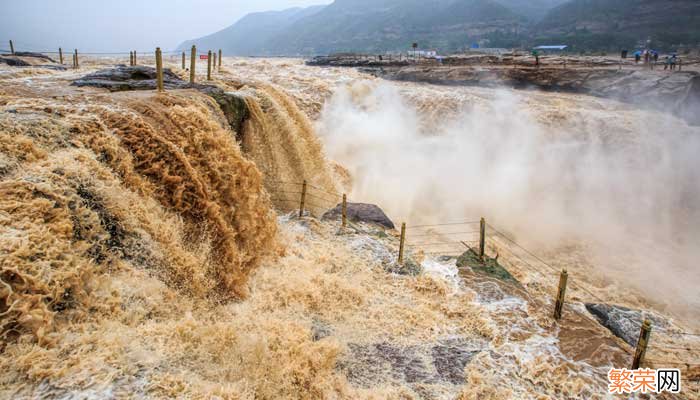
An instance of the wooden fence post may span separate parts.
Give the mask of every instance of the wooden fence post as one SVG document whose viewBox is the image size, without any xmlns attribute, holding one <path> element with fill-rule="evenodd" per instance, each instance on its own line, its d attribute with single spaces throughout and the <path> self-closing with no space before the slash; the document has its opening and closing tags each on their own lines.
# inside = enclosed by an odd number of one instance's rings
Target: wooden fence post
<svg viewBox="0 0 700 400">
<path fill-rule="evenodd" d="M 155 54 L 156 60 L 157 83 L 157 88 L 158 92 L 162 92 L 164 90 L 163 83 L 163 73 L 162 52 L 159 46 L 158 48 L 157 46 Z"/>
<path fill-rule="evenodd" d="M 78 51 L 79 50 L 75 49 L 75 68 L 78 69 L 79 67 L 79 60 Z"/>
<path fill-rule="evenodd" d="M 195 76 L 196 58 L 197 54 L 196 47 L 194 44 L 191 49 L 190 70 L 190 83 L 193 84 L 195 83 Z"/>
<path fill-rule="evenodd" d="M 59 60 L 60 64 L 63 64 L 64 62 L 62 48 L 59 47 Z"/>
<path fill-rule="evenodd" d="M 213 56 L 212 67 L 214 71 L 216 71 L 217 61 L 217 55 L 215 51 L 212 55 Z"/>
<path fill-rule="evenodd" d="M 307 182 L 305 179 L 303 182 L 301 195 L 300 202 L 299 218 L 303 217 L 304 207 L 305 209 L 305 203 L 307 188 Z"/>
<path fill-rule="evenodd" d="M 644 320 L 641 327 L 639 339 L 636 348 L 632 365 L 631 369 L 634 370 L 638 369 L 644 360 L 650 336 L 651 330 L 651 321 L 647 320 Z"/>
<path fill-rule="evenodd" d="M 207 67 L 207 80 L 209 81 L 211 80 L 211 76 L 212 58 L 212 53 L 210 49 L 208 52 L 207 62 L 208 60 Z"/>
<path fill-rule="evenodd" d="M 482 261 L 484 259 L 485 251 L 485 234 L 486 226 L 485 219 L 482 217 L 480 221 L 480 229 L 479 250 L 479 257 Z"/>
<path fill-rule="evenodd" d="M 10 50 L 11 50 L 11 54 L 14 55 L 15 53 L 13 42 L 12 40 L 9 40 Z"/>
<path fill-rule="evenodd" d="M 346 194 L 343 194 L 342 201 L 342 210 L 341 208 L 342 214 L 342 226 L 344 229 L 347 225 L 347 199 Z"/>
<path fill-rule="evenodd" d="M 218 53 L 219 54 L 218 61 L 219 59 L 218 64 L 219 69 L 220 69 L 222 62 L 222 49 L 220 49 L 219 48 Z"/>
<path fill-rule="evenodd" d="M 185 70 L 186 68 L 186 56 L 184 50 L 182 53 L 182 69 Z"/>
<path fill-rule="evenodd" d="M 133 53 L 133 61 L 135 67 L 137 64 L 137 51 L 134 50 Z"/>
<path fill-rule="evenodd" d="M 405 243 L 406 227 L 406 222 L 402 223 L 400 241 L 399 249 L 398 262 L 399 264 L 403 264 L 403 259 Z"/>
<path fill-rule="evenodd" d="M 563 308 L 567 283 L 568 279 L 568 273 L 566 269 L 563 269 L 561 273 L 555 306 L 554 317 L 556 320 L 560 320 Z"/>
<path fill-rule="evenodd" d="M 133 57 L 133 51 L 130 51 L 129 54 L 129 66 L 134 66 Z"/>
</svg>

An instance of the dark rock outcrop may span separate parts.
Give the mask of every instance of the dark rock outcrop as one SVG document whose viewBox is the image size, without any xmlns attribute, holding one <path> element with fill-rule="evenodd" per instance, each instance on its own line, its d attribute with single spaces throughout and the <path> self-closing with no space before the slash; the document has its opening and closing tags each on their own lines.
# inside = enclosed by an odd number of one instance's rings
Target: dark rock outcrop
<svg viewBox="0 0 700 400">
<path fill-rule="evenodd" d="M 156 89 L 156 72 L 155 68 L 144 66 L 131 66 L 119 65 L 114 68 L 100 70 L 82 77 L 74 81 L 72 85 L 80 87 L 88 86 L 93 87 L 104 88 L 114 92 L 118 91 L 141 90 L 152 90 Z M 163 69 L 163 79 L 164 87 L 170 89 L 184 88 L 188 87 L 189 83 L 181 79 L 169 69 Z"/>
<path fill-rule="evenodd" d="M 432 351 L 433 364 L 437 372 L 437 376 L 444 380 L 456 385 L 461 385 L 465 382 L 464 368 L 481 350 L 476 350 L 466 342 L 461 340 L 456 339 L 445 342 L 439 345 L 433 346 Z"/>
<path fill-rule="evenodd" d="M 394 67 L 376 68 L 368 71 L 376 76 L 391 80 L 429 83 L 438 85 L 500 87 L 505 86 L 515 88 L 535 88 L 541 90 L 580 93 L 627 102 L 675 114 L 692 124 L 700 124 L 700 118 L 694 110 L 700 103 L 700 74 L 694 71 L 677 71 L 672 73 L 661 68 L 655 71 L 634 69 L 598 68 L 543 68 L 521 67 L 516 68 L 460 65 L 456 66 L 424 65 L 413 65 L 406 67 Z"/>
<path fill-rule="evenodd" d="M 53 63 L 57 63 L 55 60 L 45 54 L 32 52 L 24 52 L 18 51 L 14 53 L 14 56 L 19 57 L 30 57 L 44 60 Z"/>
<path fill-rule="evenodd" d="M 40 53 L 26 52 L 16 52 L 13 54 L 4 54 L 0 55 L 0 64 L 5 64 L 16 67 L 32 67 L 30 66 L 61 70 L 65 70 L 66 68 L 58 63 L 50 57 Z M 41 64 L 46 62 L 50 64 Z"/>
<path fill-rule="evenodd" d="M 395 225 L 378 206 L 372 204 L 360 203 L 347 203 L 347 219 L 354 222 L 365 222 L 375 224 L 390 229 L 394 229 Z M 326 212 L 322 217 L 323 220 L 331 220 L 340 219 L 342 214 L 341 205 L 337 205 L 336 207 Z"/>
<path fill-rule="evenodd" d="M 0 63 L 6 64 L 10 66 L 19 67 L 24 67 L 31 66 L 31 64 L 17 57 L 11 56 L 6 56 L 2 55 L 4 56 L 0 56 Z"/>
<path fill-rule="evenodd" d="M 659 317 L 651 315 L 642 311 L 630 309 L 625 307 L 605 304 L 601 304 L 587 303 L 585 306 L 588 311 L 595 316 L 598 321 L 615 335 L 621 338 L 631 346 L 636 346 L 639 336 L 642 323 L 644 319 L 649 319 L 652 323 L 652 335 L 654 327 L 666 327 L 669 325 L 667 321 Z"/>
<path fill-rule="evenodd" d="M 228 92 L 216 87 L 208 86 L 198 88 L 203 92 L 214 98 L 220 107 L 226 117 L 228 123 L 238 136 L 236 138 L 240 143 L 243 139 L 243 123 L 249 116 L 249 112 L 247 104 L 243 96 L 235 92 Z"/>
<path fill-rule="evenodd" d="M 398 56 L 391 56 L 387 55 L 383 56 L 365 55 L 333 55 L 329 56 L 317 56 L 306 62 L 307 65 L 314 66 L 350 67 L 395 67 L 408 66 L 409 62 L 405 57 L 401 58 Z"/>
<path fill-rule="evenodd" d="M 344 370 L 351 382 L 362 385 L 394 380 L 420 385 L 445 382 L 457 385 L 463 384 L 465 379 L 464 369 L 475 356 L 483 350 L 483 343 L 458 338 L 449 340 L 433 345 L 401 347 L 388 342 L 378 343 L 367 345 L 349 344 L 350 353 L 347 361 L 342 359 L 339 365 L 339 369 Z"/>
</svg>

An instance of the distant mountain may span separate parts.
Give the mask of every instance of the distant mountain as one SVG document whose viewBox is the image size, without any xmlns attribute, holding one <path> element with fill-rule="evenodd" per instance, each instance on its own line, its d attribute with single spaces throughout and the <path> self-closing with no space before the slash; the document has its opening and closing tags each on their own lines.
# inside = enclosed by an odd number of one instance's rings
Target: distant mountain
<svg viewBox="0 0 700 400">
<path fill-rule="evenodd" d="M 322 54 L 334 52 L 353 51 L 377 52 L 391 50 L 405 50 L 414 42 L 418 42 L 421 48 L 438 48 L 442 50 L 458 50 L 477 40 L 485 39 L 495 32 L 513 32 L 526 23 L 526 19 L 493 0 L 337 0 L 319 12 L 298 20 L 269 42 L 268 46 L 278 53 Z"/>
<path fill-rule="evenodd" d="M 458 50 L 478 41 L 488 44 L 494 41 L 498 44 L 517 36 L 514 32 L 522 32 L 528 24 L 527 18 L 500 3 L 527 4 L 525 0 L 338 0 L 327 6 L 320 6 L 303 9 L 298 8 L 282 11 L 249 14 L 230 27 L 205 37 L 184 42 L 177 49 L 187 50 L 195 42 L 199 48 L 222 48 L 226 54 L 245 55 L 273 55 L 320 54 L 345 51 L 376 52 L 394 50 L 406 50 L 414 42 L 418 42 L 421 48 L 436 48 L 446 52 Z M 558 0 L 533 0 L 539 4 Z"/>
<path fill-rule="evenodd" d="M 538 44 L 568 44 L 572 50 L 616 50 L 633 47 L 651 37 L 653 46 L 661 49 L 680 44 L 700 44 L 700 0 L 335 0 L 331 5 L 249 14 L 228 28 L 205 37 L 184 43 L 178 48 L 187 50 L 194 42 L 202 49 L 223 49 L 226 54 L 243 55 L 313 55 L 340 52 L 359 52 L 376 53 L 388 51 L 406 50 L 416 41 L 422 49 L 436 48 L 442 52 L 458 51 L 476 42 L 483 47 L 526 47 Z"/>
<path fill-rule="evenodd" d="M 249 55 L 270 54 L 265 44 L 273 37 L 300 19 L 313 15 L 324 8 L 324 6 L 312 6 L 305 8 L 292 8 L 281 11 L 260 12 L 248 14 L 232 25 L 222 30 L 200 38 L 184 42 L 178 46 L 177 50 L 189 50 L 194 43 L 201 49 L 222 49 L 225 54 L 232 55 Z"/>
<path fill-rule="evenodd" d="M 535 37 L 552 39 L 581 48 L 618 49 L 622 47 L 632 47 L 637 43 L 651 39 L 653 47 L 668 47 L 679 44 L 700 44 L 700 0 L 572 0 L 551 10 L 537 26 Z"/>
</svg>

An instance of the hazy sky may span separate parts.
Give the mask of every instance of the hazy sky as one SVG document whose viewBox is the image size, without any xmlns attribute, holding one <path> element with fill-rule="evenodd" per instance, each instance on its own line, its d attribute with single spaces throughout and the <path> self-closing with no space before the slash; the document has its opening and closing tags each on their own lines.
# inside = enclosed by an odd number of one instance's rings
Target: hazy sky
<svg viewBox="0 0 700 400">
<path fill-rule="evenodd" d="M 292 7 L 331 3 L 331 0 L 0 0 L 0 9 L 2 13 L 0 20 L 0 49 L 9 49 L 8 40 L 14 40 L 16 50 L 34 50 L 41 51 L 54 50 L 60 46 L 69 49 L 77 48 L 84 52 L 121 51 L 151 51 L 157 46 L 167 49 L 172 49 L 185 40 L 205 35 L 229 26 L 248 12 L 278 10 Z"/>
</svg>

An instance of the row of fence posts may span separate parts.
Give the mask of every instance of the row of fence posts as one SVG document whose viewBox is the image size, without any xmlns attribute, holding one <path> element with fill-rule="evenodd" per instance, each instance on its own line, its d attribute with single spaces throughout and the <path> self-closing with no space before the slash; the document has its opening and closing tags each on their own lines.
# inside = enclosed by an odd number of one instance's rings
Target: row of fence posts
<svg viewBox="0 0 700 400">
<path fill-rule="evenodd" d="M 211 80 L 212 69 L 221 68 L 222 60 L 222 51 L 220 48 L 218 51 L 218 58 L 216 53 L 209 50 L 207 54 L 207 80 Z M 195 72 L 196 64 L 197 50 L 194 44 L 191 49 L 190 60 L 190 83 L 195 83 Z M 184 50 L 181 55 L 182 69 L 186 69 L 186 55 Z"/>
<path fill-rule="evenodd" d="M 220 70 L 222 63 L 222 49 L 218 49 L 218 54 L 209 50 L 208 55 L 207 80 L 211 80 L 212 69 L 219 68 Z M 159 47 L 156 50 L 156 65 L 158 80 L 160 82 L 159 89 L 162 92 L 162 70 L 163 66 L 162 59 L 162 52 Z M 190 78 L 190 83 L 195 83 L 195 72 L 197 52 L 196 48 L 193 44 L 191 51 Z M 129 66 L 137 66 L 137 51 L 129 51 Z M 72 56 L 72 65 L 74 69 L 79 69 L 79 60 L 78 51 L 76 48 Z M 62 64 L 64 63 L 63 49 L 59 46 L 59 63 Z M 186 69 L 186 59 L 185 52 L 182 52 L 182 69 Z M 14 44 L 12 40 L 9 40 L 10 49 L 12 54 L 15 54 Z"/>
<path fill-rule="evenodd" d="M 159 46 L 155 51 L 156 57 L 156 65 L 157 87 L 158 91 L 164 91 L 163 76 L 163 69 L 162 52 Z M 196 46 L 193 45 L 191 49 L 190 68 L 190 83 L 195 83 L 195 77 L 196 59 L 197 53 Z M 217 59 L 216 54 L 209 50 L 207 57 L 207 80 L 210 81 L 212 76 L 212 66 L 216 67 Z M 136 51 L 130 54 L 131 66 L 136 65 Z M 218 67 L 221 68 L 222 51 L 220 48 L 218 54 Z M 186 61 L 185 52 L 182 52 L 182 68 L 185 69 Z"/>
</svg>

